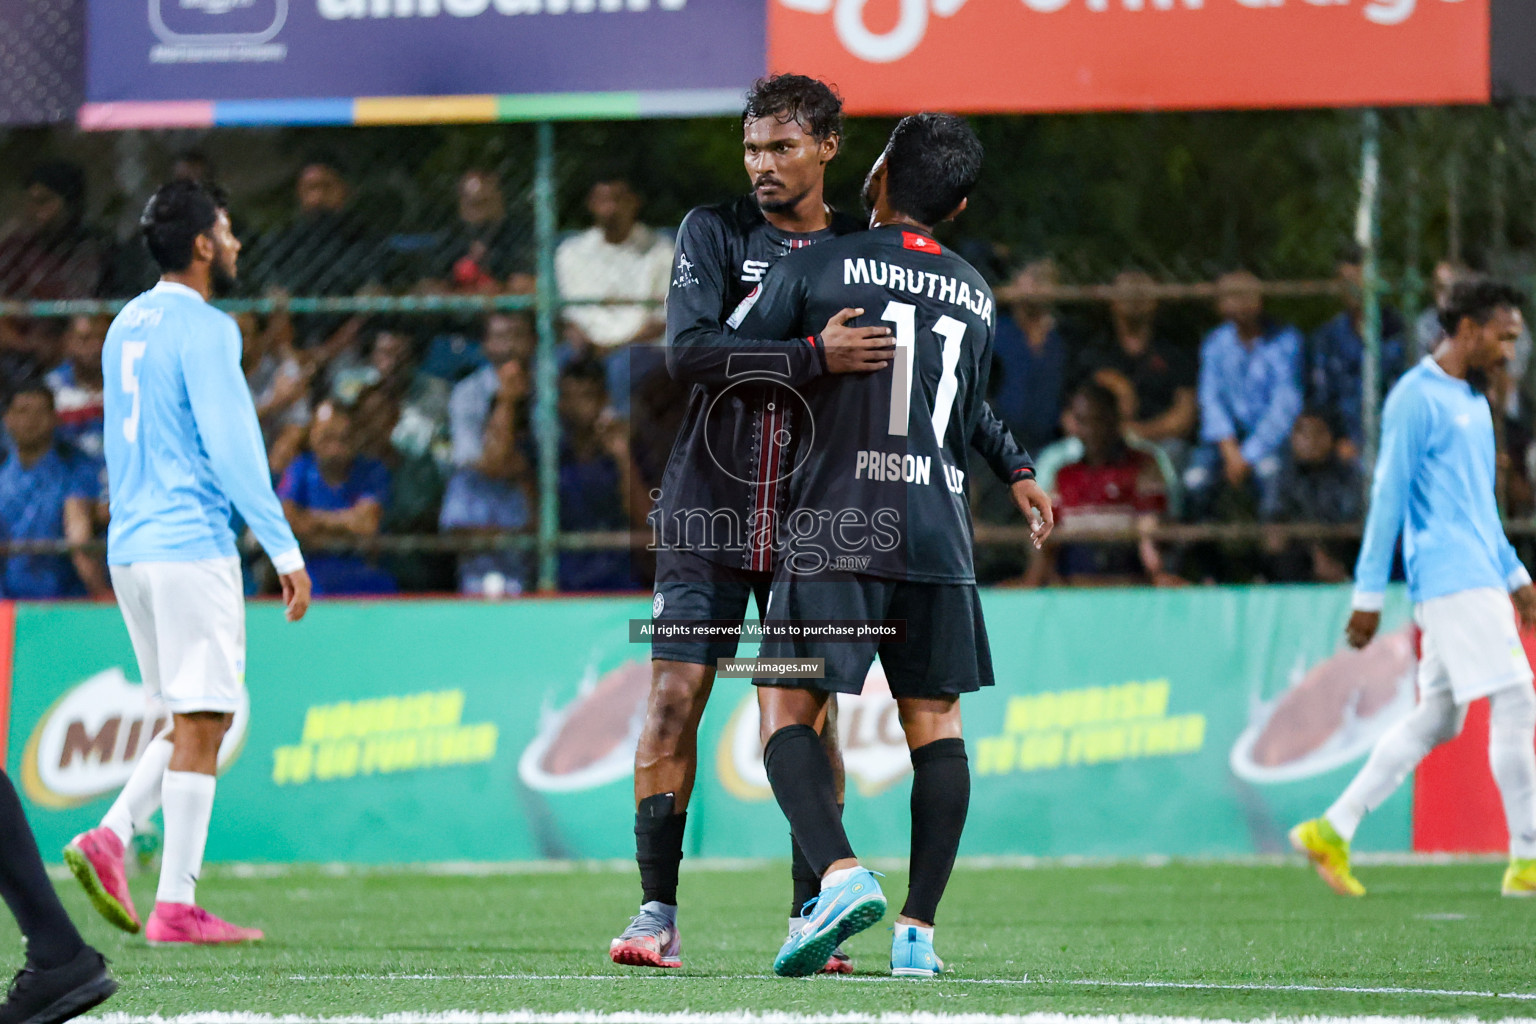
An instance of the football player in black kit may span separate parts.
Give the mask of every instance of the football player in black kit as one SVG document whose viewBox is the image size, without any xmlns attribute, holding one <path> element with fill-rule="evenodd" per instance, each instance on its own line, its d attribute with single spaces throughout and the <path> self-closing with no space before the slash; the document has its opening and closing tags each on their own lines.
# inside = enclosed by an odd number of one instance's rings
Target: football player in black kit
<svg viewBox="0 0 1536 1024">
<path fill-rule="evenodd" d="M 818 344 L 750 341 L 731 334 L 724 322 L 774 262 L 790 251 L 863 228 L 861 221 L 832 211 L 823 198 L 825 166 L 839 153 L 842 127 L 841 101 L 827 85 L 805 76 L 781 75 L 755 83 L 742 114 L 744 161 L 754 193 L 721 204 L 693 209 L 680 226 L 667 302 L 667 363 L 674 378 L 693 384 L 687 413 L 668 463 L 652 520 L 658 543 L 653 618 L 658 623 L 713 620 L 740 624 L 754 595 L 761 611 L 772 575 L 771 520 L 782 500 L 780 458 L 794 426 L 779 385 L 801 383 L 810 373 L 864 371 L 888 365 L 889 329 L 845 327 L 855 310 L 840 311 L 819 327 Z M 681 967 L 676 907 L 685 818 L 697 766 L 697 732 L 720 658 L 734 656 L 738 643 L 733 636 L 709 642 L 657 639 L 652 646 L 652 685 L 635 761 L 636 845 L 642 885 L 642 907 L 609 949 L 615 963 L 656 967 Z M 794 846 L 792 919 L 819 888 L 819 878 Z M 836 953 L 817 967 L 841 973 L 852 969 L 846 957 Z M 840 767 L 834 729 L 826 729 L 832 761 Z"/>
<path fill-rule="evenodd" d="M 784 258 L 733 318 L 744 337 L 803 336 L 833 312 L 850 306 L 870 310 L 858 322 L 890 324 L 896 344 L 890 371 L 813 379 L 798 389 L 808 420 L 796 433 L 783 535 L 766 623 L 856 620 L 870 623 L 905 622 L 905 641 L 869 637 L 855 643 L 808 636 L 763 641 L 761 657 L 823 658 L 823 679 L 758 678 L 766 768 L 772 789 L 821 885 L 817 901 L 774 962 L 780 975 L 803 976 L 819 969 L 830 949 L 883 917 L 887 903 L 874 876 L 859 864 L 842 827 L 830 764 L 815 732 L 826 705 L 838 692 L 859 693 L 877 653 L 896 701 L 914 768 L 910 891 L 894 931 L 891 968 L 897 976 L 932 977 L 943 969 L 933 947 L 933 921 L 953 865 L 966 815 L 970 785 L 958 696 L 994 682 L 973 566 L 966 449 L 978 444 L 990 416 L 984 399 L 992 359 L 996 309 L 990 287 L 970 265 L 934 240 L 932 227 L 961 213 L 980 173 L 983 147 L 964 119 L 922 113 L 900 121 L 866 183 L 871 229 Z M 1048 502 L 1033 530 L 1037 546 L 1051 530 Z"/>
<path fill-rule="evenodd" d="M 822 196 L 825 166 L 839 151 L 842 104 L 826 85 L 803 76 L 781 75 L 754 85 L 743 114 L 744 160 L 755 191 L 749 197 L 691 211 L 680 228 L 668 301 L 668 366 L 675 378 L 693 383 L 687 414 L 667 467 L 652 519 L 658 549 L 653 618 L 660 625 L 678 621 L 742 623 L 751 596 L 762 613 L 774 563 L 773 544 L 790 468 L 786 459 L 802 409 L 792 389 L 825 374 L 869 373 L 889 366 L 892 330 L 884 324 L 850 328 L 859 307 L 834 311 L 813 334 L 791 341 L 757 339 L 730 331 L 726 319 L 784 254 L 863 228 L 860 223 L 831 211 Z M 652 688 L 636 756 L 636 840 L 643 906 L 609 951 L 616 963 L 660 967 L 681 966 L 675 906 L 685 818 L 697 766 L 697 729 L 712 686 L 718 659 L 735 655 L 734 635 L 704 643 L 658 637 L 652 648 Z M 1013 483 L 1021 508 L 1038 496 L 1022 496 L 1029 463 L 1008 452 L 1013 439 L 994 416 L 985 444 L 994 470 Z M 790 931 L 799 931 L 801 910 L 819 891 L 820 877 L 795 844 Z M 818 721 L 834 776 L 834 799 L 841 799 L 841 765 L 829 708 Z M 850 972 L 848 960 L 833 947 L 817 970 Z"/>
</svg>

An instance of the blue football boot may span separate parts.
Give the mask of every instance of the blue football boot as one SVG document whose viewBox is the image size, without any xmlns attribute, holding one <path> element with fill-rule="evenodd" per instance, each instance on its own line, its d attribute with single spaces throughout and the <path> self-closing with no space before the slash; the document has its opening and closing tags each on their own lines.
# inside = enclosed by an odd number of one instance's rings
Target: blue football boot
<svg viewBox="0 0 1536 1024">
<path fill-rule="evenodd" d="M 825 967 L 832 952 L 850 937 L 872 926 L 883 917 L 887 909 L 887 902 L 873 874 L 858 866 L 842 884 L 822 890 L 814 902 L 806 906 L 806 924 L 787 940 L 775 960 L 774 969 L 779 976 L 800 977 L 814 974 Z"/>
<path fill-rule="evenodd" d="M 897 924 L 894 929 L 891 957 L 891 974 L 896 977 L 932 978 L 944 972 L 944 964 L 936 955 L 931 937 L 927 936 L 917 926 Z"/>
</svg>

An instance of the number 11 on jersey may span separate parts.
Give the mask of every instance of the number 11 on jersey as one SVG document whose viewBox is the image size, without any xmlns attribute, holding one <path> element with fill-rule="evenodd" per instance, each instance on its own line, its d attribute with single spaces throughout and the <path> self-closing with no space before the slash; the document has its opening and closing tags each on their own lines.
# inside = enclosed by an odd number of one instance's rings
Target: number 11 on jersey
<svg viewBox="0 0 1536 1024">
<path fill-rule="evenodd" d="M 888 430 L 890 435 L 905 436 L 909 435 L 909 417 L 916 362 L 916 307 L 909 303 L 890 301 L 882 314 L 882 319 L 893 324 L 897 357 L 893 363 L 893 380 Z M 932 325 L 931 332 L 942 340 L 941 358 L 942 362 L 941 374 L 931 413 L 931 425 L 938 445 L 942 450 L 950 416 L 958 390 L 957 371 L 966 324 L 945 314 Z"/>
</svg>

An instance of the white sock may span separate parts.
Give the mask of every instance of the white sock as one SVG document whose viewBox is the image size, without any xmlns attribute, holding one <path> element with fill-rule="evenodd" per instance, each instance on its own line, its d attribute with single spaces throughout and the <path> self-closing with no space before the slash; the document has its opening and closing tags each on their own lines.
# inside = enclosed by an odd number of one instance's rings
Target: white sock
<svg viewBox="0 0 1536 1024">
<path fill-rule="evenodd" d="M 788 932 L 792 935 L 799 931 L 804 926 L 806 919 L 802 916 L 797 916 L 788 918 Z"/>
<path fill-rule="evenodd" d="M 664 917 L 668 920 L 675 923 L 677 915 L 677 906 L 665 904 L 658 901 L 652 901 L 642 904 L 642 910 L 646 910 Z"/>
<path fill-rule="evenodd" d="M 1324 816 L 1346 842 L 1351 841 L 1361 820 L 1390 796 L 1432 748 L 1457 736 L 1465 719 L 1466 708 L 1457 706 L 1449 693 L 1437 691 L 1423 699 L 1413 712 L 1381 737 L 1364 766 Z"/>
<path fill-rule="evenodd" d="M 216 777 L 199 773 L 167 770 L 164 774 L 162 790 L 165 823 L 163 858 L 157 897 L 158 902 L 194 904 L 196 884 L 201 870 L 216 787 Z"/>
<path fill-rule="evenodd" d="M 899 924 L 897 928 L 908 928 L 914 930 L 921 936 L 932 942 L 934 938 L 934 932 L 935 930 L 933 926 L 924 926 L 913 924 Z"/>
<path fill-rule="evenodd" d="M 821 883 L 821 890 L 823 891 L 841 884 L 851 877 L 854 871 L 858 869 L 857 867 L 835 870 L 824 876 Z"/>
<path fill-rule="evenodd" d="M 154 739 L 141 754 L 127 782 L 100 823 L 114 832 L 126 847 L 136 831 L 142 830 L 161 802 L 161 786 L 173 749 L 173 744 L 163 735 Z"/>
<path fill-rule="evenodd" d="M 1525 859 L 1536 858 L 1536 745 L 1536 694 L 1528 684 L 1494 693 L 1490 700 L 1490 731 L 1489 754 L 1491 768 L 1503 802 L 1510 839 L 1510 857 Z"/>
</svg>

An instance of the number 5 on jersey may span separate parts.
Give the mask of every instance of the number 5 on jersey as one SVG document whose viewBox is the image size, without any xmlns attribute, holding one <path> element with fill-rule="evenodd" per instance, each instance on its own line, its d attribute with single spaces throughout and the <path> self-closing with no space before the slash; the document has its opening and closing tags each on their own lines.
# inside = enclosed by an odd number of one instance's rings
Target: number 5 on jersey
<svg viewBox="0 0 1536 1024">
<path fill-rule="evenodd" d="M 893 324 L 898 358 L 893 363 L 893 382 L 888 431 L 890 435 L 905 436 L 909 434 L 909 414 L 915 366 L 916 307 L 909 303 L 890 301 L 882 314 L 882 319 Z M 963 338 L 967 328 L 964 323 L 945 314 L 931 326 L 932 333 L 942 340 L 942 370 L 931 415 L 931 424 L 939 448 L 944 448 L 946 431 L 958 388 L 957 371 Z"/>
<path fill-rule="evenodd" d="M 140 384 L 137 374 L 137 365 L 147 350 L 147 342 L 124 342 L 122 350 L 121 376 L 123 389 L 131 399 L 130 411 L 123 423 L 123 433 L 128 444 L 136 443 L 141 411 L 141 397 Z"/>
</svg>

